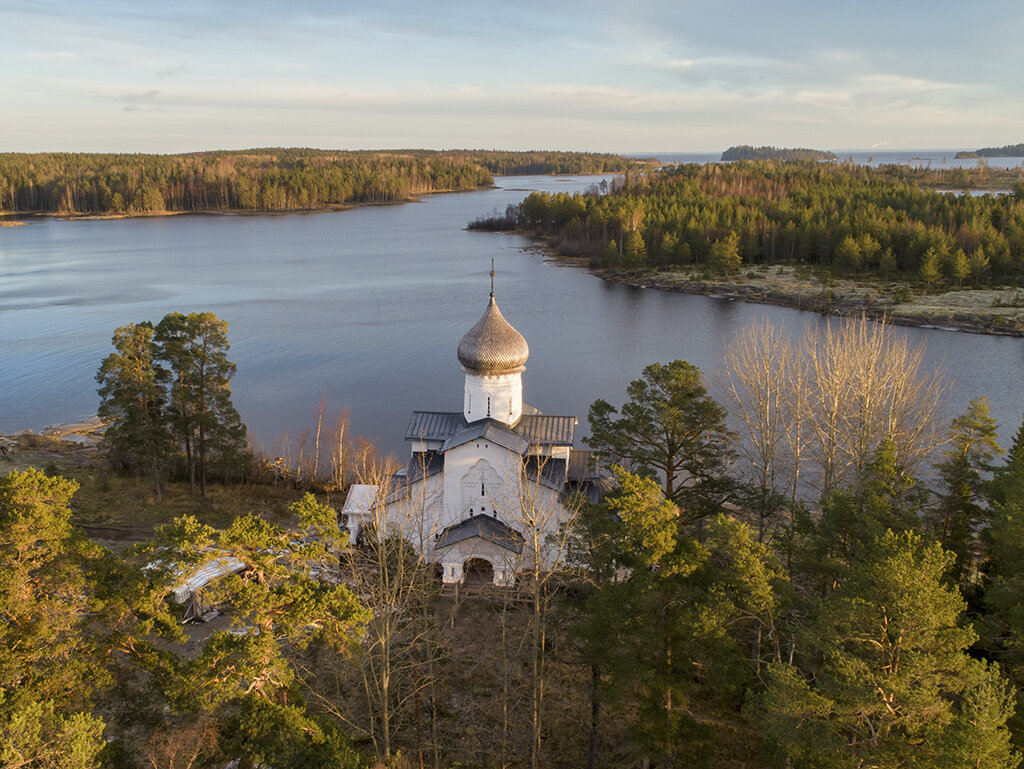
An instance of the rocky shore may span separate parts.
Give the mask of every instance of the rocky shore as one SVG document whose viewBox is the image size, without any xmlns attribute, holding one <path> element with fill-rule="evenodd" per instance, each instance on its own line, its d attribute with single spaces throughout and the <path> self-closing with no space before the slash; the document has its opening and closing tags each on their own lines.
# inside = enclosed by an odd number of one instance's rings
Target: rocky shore
<svg viewBox="0 0 1024 769">
<path fill-rule="evenodd" d="M 0 434 L 0 475 L 14 470 L 21 471 L 33 466 L 41 468 L 53 463 L 59 466 L 98 466 L 102 455 L 98 448 L 103 424 L 98 418 L 94 417 L 80 423 L 49 426 L 38 432 L 29 430 L 9 435 Z"/>
<path fill-rule="evenodd" d="M 799 267 L 775 266 L 747 269 L 741 274 L 730 276 L 711 276 L 702 271 L 676 268 L 661 270 L 615 270 L 589 267 L 586 260 L 556 256 L 551 257 L 560 263 L 587 268 L 600 278 L 634 286 L 726 298 L 738 301 L 776 305 L 831 315 L 867 315 L 901 325 L 1020 337 L 1024 336 L 1024 289 L 1010 288 L 988 289 L 963 289 L 929 294 L 912 291 L 908 284 L 878 280 L 864 281 L 818 277 Z"/>
</svg>

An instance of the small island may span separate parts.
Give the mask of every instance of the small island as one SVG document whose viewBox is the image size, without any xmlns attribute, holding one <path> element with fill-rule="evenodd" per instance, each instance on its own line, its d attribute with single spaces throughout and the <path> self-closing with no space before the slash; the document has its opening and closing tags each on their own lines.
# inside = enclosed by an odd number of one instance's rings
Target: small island
<svg viewBox="0 0 1024 769">
<path fill-rule="evenodd" d="M 753 159 L 791 161 L 804 161 L 808 160 L 821 161 L 837 160 L 837 156 L 833 152 L 829 151 L 806 148 L 779 148 L 771 146 L 754 147 L 749 145 L 737 145 L 729 148 L 722 153 L 721 160 L 726 161 L 748 160 Z"/>
<path fill-rule="evenodd" d="M 972 151 L 960 151 L 955 154 L 954 159 L 966 159 L 988 157 L 1024 157 L 1024 142 L 1012 145 L 1007 145 L 1000 147 L 993 147 L 983 148 Z"/>
</svg>

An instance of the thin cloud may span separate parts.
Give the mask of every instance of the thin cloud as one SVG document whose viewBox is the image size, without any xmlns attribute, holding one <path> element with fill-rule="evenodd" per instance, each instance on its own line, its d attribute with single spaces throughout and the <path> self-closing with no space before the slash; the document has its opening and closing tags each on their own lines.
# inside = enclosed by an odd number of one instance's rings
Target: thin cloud
<svg viewBox="0 0 1024 769">
<path fill-rule="evenodd" d="M 186 64 L 183 63 L 172 67 L 168 67 L 157 71 L 156 76 L 159 78 L 172 78 L 188 72 L 191 68 Z"/>
<path fill-rule="evenodd" d="M 51 59 L 74 60 L 82 58 L 78 55 L 68 51 L 33 51 L 28 53 L 28 57 L 35 59 Z"/>
<path fill-rule="evenodd" d="M 128 94 L 122 97 L 123 101 L 127 102 L 123 108 L 124 112 L 134 112 L 140 110 L 149 105 L 147 103 L 158 97 L 162 91 L 155 89 L 147 92 Z"/>
</svg>

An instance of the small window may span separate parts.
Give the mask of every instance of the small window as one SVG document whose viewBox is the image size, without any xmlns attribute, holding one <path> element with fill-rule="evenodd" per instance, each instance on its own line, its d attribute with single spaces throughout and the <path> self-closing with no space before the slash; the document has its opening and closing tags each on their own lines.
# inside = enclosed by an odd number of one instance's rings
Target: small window
<svg viewBox="0 0 1024 769">
<path fill-rule="evenodd" d="M 484 482 L 481 482 L 481 496 L 485 496 L 485 486 Z"/>
<path fill-rule="evenodd" d="M 487 416 L 490 417 L 491 415 L 491 398 L 492 397 L 488 396 L 487 401 Z"/>
</svg>

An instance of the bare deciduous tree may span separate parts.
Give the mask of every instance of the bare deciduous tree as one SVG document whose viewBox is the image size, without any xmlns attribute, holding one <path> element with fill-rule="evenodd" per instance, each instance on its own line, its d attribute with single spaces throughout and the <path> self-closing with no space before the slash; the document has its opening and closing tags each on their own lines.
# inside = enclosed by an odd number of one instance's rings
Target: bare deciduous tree
<svg viewBox="0 0 1024 769">
<path fill-rule="evenodd" d="M 889 440 L 895 451 L 895 459 L 906 472 L 913 474 L 942 441 L 941 403 L 948 388 L 939 372 L 926 371 L 923 346 L 912 346 L 906 336 L 885 322 L 861 317 L 839 321 L 830 320 L 823 334 L 805 333 L 799 344 L 768 322 L 751 326 L 736 338 L 726 353 L 726 387 L 733 399 L 734 414 L 744 433 L 741 452 L 749 462 L 753 481 L 762 491 L 778 493 L 785 487 L 794 501 L 808 485 L 822 495 L 843 484 L 859 485 L 881 442 Z"/>
<path fill-rule="evenodd" d="M 438 736 L 437 666 L 444 642 L 443 624 L 439 620 L 435 604 L 439 588 L 433 565 L 425 559 L 426 545 L 433 537 L 437 526 L 432 488 L 426 483 L 411 484 L 405 497 L 394 501 L 392 478 L 398 464 L 393 458 L 381 460 L 364 451 L 356 455 L 356 482 L 376 487 L 368 521 L 364 521 L 360 546 L 347 549 L 343 565 L 343 578 L 373 615 L 362 638 L 355 665 L 336 665 L 322 681 L 310 682 L 320 704 L 350 728 L 372 740 L 378 755 L 388 761 L 401 749 L 413 748 L 419 756 L 419 766 L 440 766 L 440 748 Z"/>
<path fill-rule="evenodd" d="M 523 552 L 516 562 L 519 589 L 523 592 L 529 612 L 528 634 L 529 674 L 530 732 L 529 767 L 537 769 L 545 764 L 543 749 L 545 697 L 547 693 L 546 648 L 550 620 L 557 591 L 555 586 L 565 570 L 571 524 L 579 508 L 580 500 L 574 498 L 568 499 L 561 493 L 562 482 L 552 480 L 558 465 L 554 459 L 539 456 L 527 458 L 521 467 L 519 476 L 508 485 L 514 492 L 507 511 L 513 526 L 523 535 Z"/>
<path fill-rule="evenodd" d="M 790 381 L 797 364 L 789 338 L 767 321 L 750 325 L 730 343 L 725 355 L 727 389 L 732 399 L 733 413 L 742 425 L 744 438 L 739 445 L 739 454 L 747 460 L 758 493 L 759 541 L 764 540 L 766 520 L 773 499 L 778 497 L 786 446 L 800 447 L 802 430 L 798 420 L 794 420 L 794 396 L 802 391 L 803 377 Z M 800 453 L 798 447 L 794 464 L 798 466 Z M 787 436 L 793 434 L 793 439 L 787 442 Z"/>
</svg>

